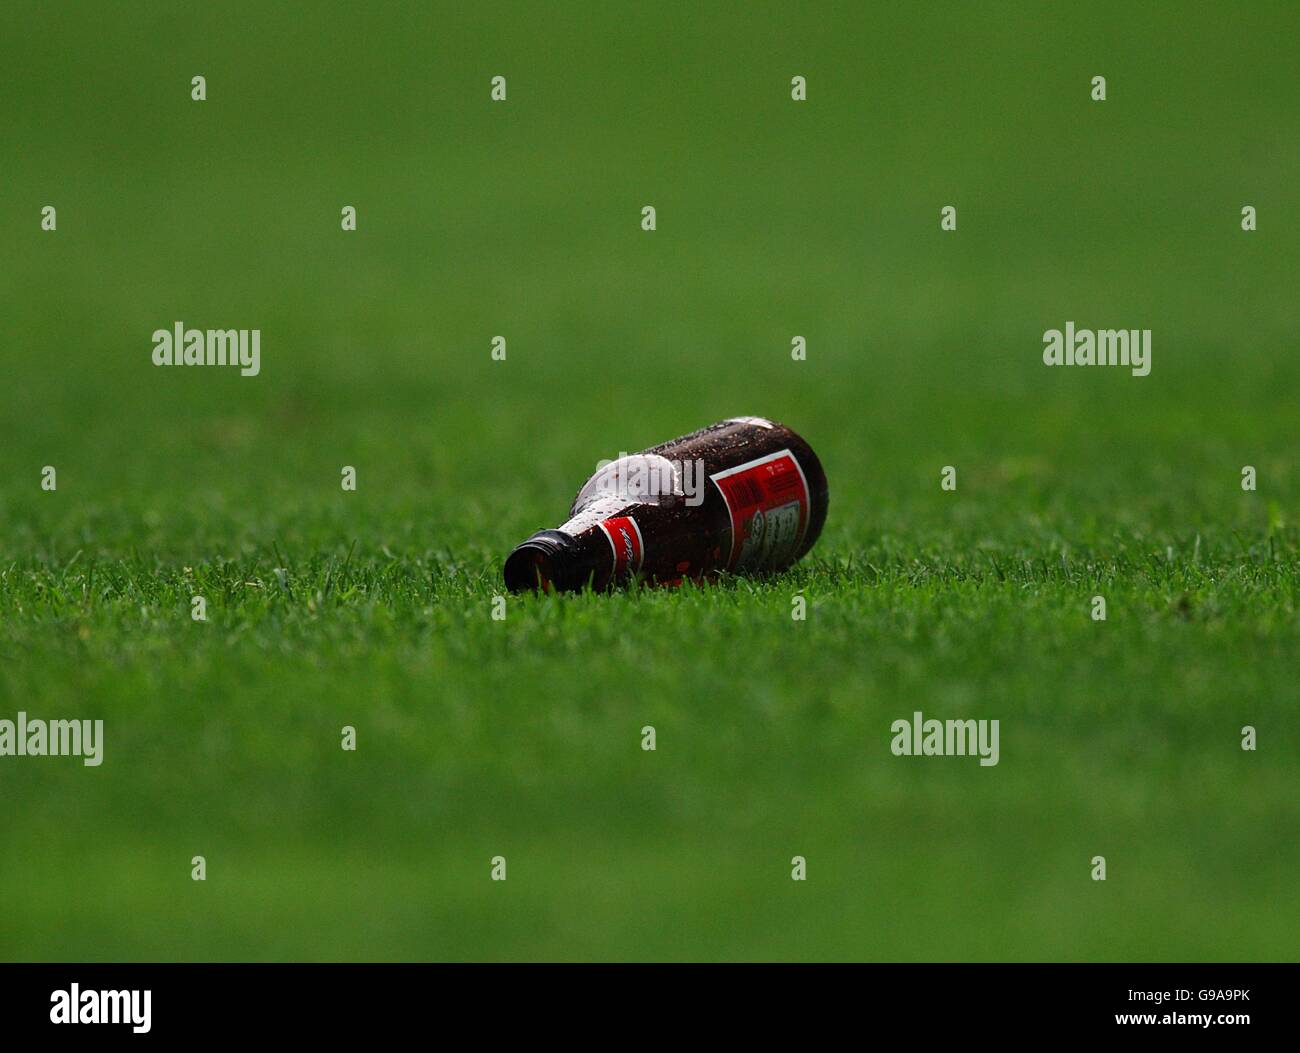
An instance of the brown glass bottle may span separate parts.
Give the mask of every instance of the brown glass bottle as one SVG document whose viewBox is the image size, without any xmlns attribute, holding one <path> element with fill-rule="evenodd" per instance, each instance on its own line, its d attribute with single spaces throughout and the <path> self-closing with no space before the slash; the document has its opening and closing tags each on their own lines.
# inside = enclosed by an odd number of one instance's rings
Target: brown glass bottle
<svg viewBox="0 0 1300 1053">
<path fill-rule="evenodd" d="M 808 551 L 822 532 L 828 505 L 827 482 L 821 464 L 809 445 L 789 428 L 761 417 L 731 418 L 688 435 L 602 465 L 579 492 L 572 505 L 569 520 L 556 529 L 539 531 L 514 549 L 504 564 L 505 584 L 511 591 L 603 589 L 634 579 L 666 584 L 728 572 L 763 573 L 788 567 Z"/>
</svg>

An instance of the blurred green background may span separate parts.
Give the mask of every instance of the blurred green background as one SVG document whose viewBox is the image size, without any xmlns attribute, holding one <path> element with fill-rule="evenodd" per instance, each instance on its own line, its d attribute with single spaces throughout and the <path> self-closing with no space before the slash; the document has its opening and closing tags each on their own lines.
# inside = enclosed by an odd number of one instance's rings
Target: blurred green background
<svg viewBox="0 0 1300 1053">
<path fill-rule="evenodd" d="M 39 4 L 7 4 L 0 54 L 0 717 L 103 718 L 106 762 L 0 757 L 0 956 L 9 959 L 1295 959 L 1300 941 L 1300 743 L 1297 676 L 1300 101 L 1296 4 L 666 4 Z M 799 430 L 821 455 L 832 487 L 829 526 L 813 554 L 787 576 L 673 592 L 511 600 L 504 623 L 489 618 L 504 553 L 532 530 L 557 524 L 595 463 L 739 413 L 772 416 Z M 1001 763 L 892 757 L 889 724 L 914 712 L 1001 720 Z M 152 367 L 150 333 L 179 320 L 196 327 L 262 329 L 262 373 Z M 1065 325 L 1153 329 L 1152 374 L 1042 366 L 1042 332 Z M 939 492 L 941 466 L 958 467 L 958 492 Z M 940 231 L 939 208 L 958 207 L 958 231 Z M 795 592 L 809 597 L 807 622 L 789 618 Z M 340 491 L 341 466 L 357 467 L 358 492 Z M 790 881 L 791 856 L 808 858 L 808 881 Z M 1242 465 L 1258 468 L 1258 492 L 1240 490 Z M 358 751 L 339 750 L 342 725 L 357 727 Z M 493 855 L 508 859 L 508 881 L 488 880 Z M 209 599 L 206 625 L 188 617 L 197 593 Z M 1089 880 L 1092 856 L 1108 858 L 1108 881 Z M 1239 749 L 1244 724 L 1258 727 L 1259 750 Z M 1108 598 L 1108 621 L 1089 620 L 1094 594 Z M 58 208 L 58 231 L 40 231 L 42 206 Z M 507 77 L 507 102 L 489 100 L 492 76 Z M 807 77 L 808 101 L 790 101 L 792 76 Z M 790 361 L 792 336 L 807 337 L 808 361 Z M 42 466 L 58 468 L 57 492 L 39 489 Z M 1240 230 L 1241 206 L 1258 209 L 1258 231 Z M 342 206 L 358 209 L 358 231 L 340 231 Z M 1107 77 L 1108 100 L 1090 101 L 1092 76 Z"/>
</svg>

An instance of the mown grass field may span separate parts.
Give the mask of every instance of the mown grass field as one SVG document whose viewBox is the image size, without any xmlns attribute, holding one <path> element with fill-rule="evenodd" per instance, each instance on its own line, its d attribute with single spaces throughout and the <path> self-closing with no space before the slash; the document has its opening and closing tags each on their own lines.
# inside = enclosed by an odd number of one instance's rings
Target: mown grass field
<svg viewBox="0 0 1300 1053">
<path fill-rule="evenodd" d="M 104 719 L 105 761 L 0 757 L 0 957 L 8 959 L 1296 959 L 1300 900 L 1298 325 L 1300 116 L 1294 6 L 1102 5 L 1046 16 L 1035 5 L 813 6 L 715 4 L 653 12 L 635 6 L 507 5 L 474 14 L 450 5 L 117 6 L 17 4 L 0 45 L 0 716 Z M 831 486 L 831 515 L 819 546 L 788 575 L 682 590 L 510 600 L 504 622 L 489 617 L 505 553 L 532 530 L 557 524 L 595 463 L 736 414 L 765 414 L 797 428 L 821 455 Z M 262 373 L 152 367 L 150 334 L 174 323 L 262 330 Z M 1001 720 L 1001 763 L 892 757 L 889 726 L 913 713 Z M 1044 367 L 1041 334 L 1065 324 L 1153 329 L 1152 373 Z M 958 206 L 958 231 L 939 231 L 942 205 Z M 1108 101 L 1088 99 L 1094 74 L 1108 76 Z M 789 100 L 794 74 L 808 77 L 808 102 Z M 208 598 L 208 622 L 190 620 L 191 596 Z M 940 492 L 942 466 L 958 468 L 958 491 Z M 507 102 L 488 99 L 495 74 L 508 77 Z M 494 855 L 507 857 L 508 881 L 488 880 Z M 808 881 L 789 880 L 793 855 L 807 857 Z M 340 490 L 341 466 L 357 467 L 357 492 Z M 339 230 L 344 204 L 358 208 L 358 230 Z M 644 204 L 658 208 L 658 230 L 639 230 Z M 808 361 L 790 361 L 793 335 L 807 337 Z M 340 750 L 341 726 L 357 727 L 358 750 Z"/>
</svg>

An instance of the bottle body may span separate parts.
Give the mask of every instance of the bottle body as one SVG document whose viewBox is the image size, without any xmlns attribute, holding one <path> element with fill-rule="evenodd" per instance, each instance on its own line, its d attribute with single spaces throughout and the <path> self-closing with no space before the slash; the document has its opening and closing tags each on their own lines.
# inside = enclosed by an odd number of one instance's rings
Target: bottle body
<svg viewBox="0 0 1300 1053">
<path fill-rule="evenodd" d="M 825 521 L 829 496 L 824 471 L 812 448 L 791 429 L 760 417 L 733 418 L 615 461 L 603 463 L 575 497 L 568 520 L 558 528 L 538 532 L 515 549 L 505 563 L 505 583 L 512 592 L 532 588 L 567 592 L 587 587 L 602 590 L 632 579 L 672 585 L 686 578 L 707 578 L 722 572 L 759 574 L 783 569 L 802 557 L 817 540 Z"/>
</svg>

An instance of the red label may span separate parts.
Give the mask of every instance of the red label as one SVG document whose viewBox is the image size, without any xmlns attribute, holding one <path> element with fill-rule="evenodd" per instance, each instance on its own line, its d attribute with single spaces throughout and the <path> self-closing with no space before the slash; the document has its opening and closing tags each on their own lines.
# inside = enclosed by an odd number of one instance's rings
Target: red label
<svg viewBox="0 0 1300 1053">
<path fill-rule="evenodd" d="M 643 559 L 643 542 L 639 527 L 631 517 L 613 517 L 598 523 L 613 548 L 614 564 L 613 579 L 617 580 L 640 571 Z"/>
<path fill-rule="evenodd" d="M 727 569 L 756 571 L 781 565 L 792 560 L 804 536 L 809 516 L 809 490 L 800 465 L 789 450 L 783 450 L 710 476 L 722 494 L 730 513 L 732 538 Z"/>
</svg>

